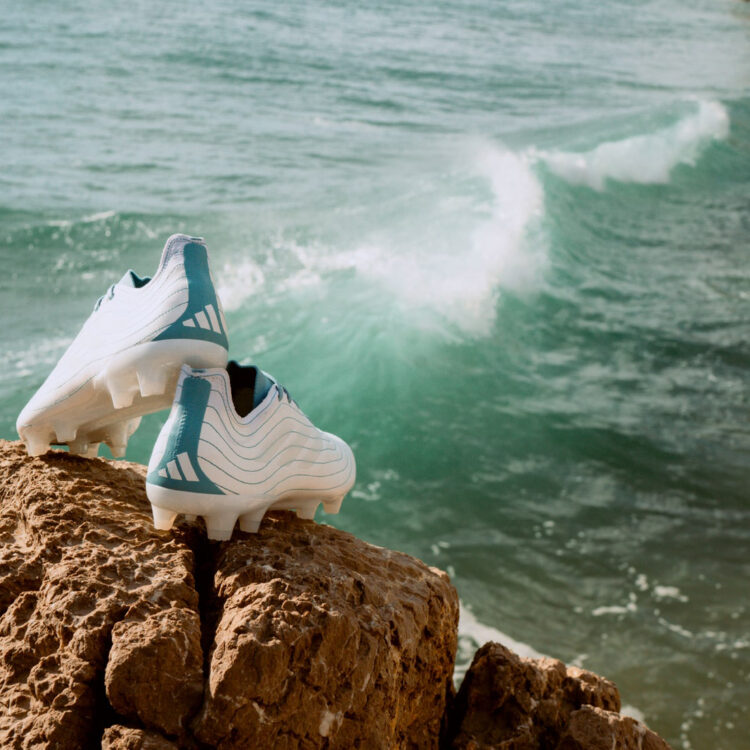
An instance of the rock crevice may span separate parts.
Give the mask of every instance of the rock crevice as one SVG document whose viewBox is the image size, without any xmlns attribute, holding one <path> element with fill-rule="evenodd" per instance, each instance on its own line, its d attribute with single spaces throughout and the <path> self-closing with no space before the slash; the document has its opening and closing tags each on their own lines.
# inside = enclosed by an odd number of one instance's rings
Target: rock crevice
<svg viewBox="0 0 750 750">
<path fill-rule="evenodd" d="M 144 488 L 145 466 L 53 453 L 30 459 L 19 444 L 0 440 L 0 746 L 5 749 L 203 750 L 257 747 L 290 750 L 304 748 L 391 750 L 453 748 L 457 750 L 667 750 L 667 744 L 643 725 L 619 714 L 620 696 L 612 682 L 552 659 L 524 660 L 497 643 L 480 647 L 456 697 L 451 683 L 457 640 L 458 600 L 447 575 L 401 553 L 375 547 L 343 532 L 285 513 L 268 516 L 257 535 L 236 534 L 230 542 L 210 544 L 197 524 L 182 523 L 170 532 L 154 531 Z"/>
<path fill-rule="evenodd" d="M 183 524 L 172 534 L 154 531 L 144 490 L 144 466 L 86 459 L 59 452 L 29 459 L 19 444 L 0 441 L 0 693 L 5 709 L 0 717 L 0 746 L 7 748 L 105 748 L 383 747 L 436 747 L 447 701 L 451 697 L 458 611 L 457 596 L 446 575 L 402 554 L 374 547 L 343 532 L 284 514 L 270 517 L 257 536 L 238 535 L 231 543 L 209 544 L 195 525 Z"/>
</svg>

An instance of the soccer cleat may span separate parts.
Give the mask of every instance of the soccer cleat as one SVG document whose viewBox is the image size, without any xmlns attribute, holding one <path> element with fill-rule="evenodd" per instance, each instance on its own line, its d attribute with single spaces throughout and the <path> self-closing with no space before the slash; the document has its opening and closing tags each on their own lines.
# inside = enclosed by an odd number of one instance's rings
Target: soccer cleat
<svg viewBox="0 0 750 750">
<path fill-rule="evenodd" d="M 159 266 L 153 278 L 141 278 L 131 270 L 100 299 L 79 333 L 52 372 L 22 411 L 17 421 L 17 430 L 31 456 L 42 455 L 53 444 L 67 444 L 71 452 L 89 456 L 96 456 L 99 443 L 106 442 L 115 457 L 123 456 L 130 436 L 138 426 L 142 415 L 170 406 L 181 367 L 185 362 L 197 367 L 220 367 L 226 365 L 228 344 L 225 321 L 209 270 L 206 246 L 201 239 L 175 234 L 166 241 Z"/>
<path fill-rule="evenodd" d="M 178 514 L 204 517 L 209 539 L 225 540 L 230 538 L 238 518 L 242 532 L 256 532 L 265 513 L 270 509 L 296 510 L 299 517 L 312 519 L 321 503 L 327 513 L 338 513 L 343 498 L 355 482 L 355 461 L 350 447 L 340 438 L 317 429 L 278 383 L 256 367 L 245 367 L 231 361 L 226 368 L 202 369 L 182 368 L 170 416 L 160 432 L 149 463 L 146 486 L 156 529 L 170 529 Z"/>
</svg>

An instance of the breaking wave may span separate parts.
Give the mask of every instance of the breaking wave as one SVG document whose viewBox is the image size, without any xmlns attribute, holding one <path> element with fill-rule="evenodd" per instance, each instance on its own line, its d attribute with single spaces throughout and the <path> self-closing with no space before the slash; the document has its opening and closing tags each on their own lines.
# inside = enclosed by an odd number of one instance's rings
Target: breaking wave
<svg viewBox="0 0 750 750">
<path fill-rule="evenodd" d="M 551 171 L 571 184 L 586 185 L 598 191 L 603 190 L 607 180 L 643 184 L 667 183 L 674 168 L 680 164 L 693 165 L 707 144 L 713 140 L 724 140 L 729 134 L 729 116 L 725 107 L 717 101 L 699 101 L 697 111 L 683 118 L 672 126 L 653 133 L 603 143 L 592 150 L 581 153 L 574 153 L 561 151 L 535 152 L 535 157 L 544 162 Z"/>
<path fill-rule="evenodd" d="M 278 294 L 325 282 L 334 275 L 346 270 L 385 292 L 418 319 L 420 311 L 440 316 L 468 335 L 488 335 L 494 320 L 498 295 L 503 289 L 519 291 L 533 287 L 543 268 L 547 256 L 542 236 L 535 231 L 543 214 L 543 189 L 527 157 L 491 146 L 482 148 L 475 158 L 472 176 L 477 193 L 469 195 L 435 193 L 435 205 L 411 215 L 407 232 L 381 233 L 375 240 L 353 240 L 347 249 L 301 244 L 293 240 L 273 243 L 264 265 L 250 260 L 240 264 L 228 264 L 218 277 L 219 290 L 227 310 L 239 309 L 245 299 L 263 287 L 266 294 Z"/>
</svg>

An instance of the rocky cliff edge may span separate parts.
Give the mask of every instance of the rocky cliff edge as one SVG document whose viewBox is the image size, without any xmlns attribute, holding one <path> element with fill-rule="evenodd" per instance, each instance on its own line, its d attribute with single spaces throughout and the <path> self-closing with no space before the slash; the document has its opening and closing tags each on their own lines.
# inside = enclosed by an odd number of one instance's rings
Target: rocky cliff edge
<svg viewBox="0 0 750 750">
<path fill-rule="evenodd" d="M 619 695 L 610 682 L 551 660 L 522 660 L 496 643 L 480 649 L 457 697 L 452 682 L 457 637 L 458 599 L 447 575 L 404 554 L 369 545 L 347 533 L 284 513 L 269 515 L 256 536 L 237 532 L 229 543 L 208 543 L 199 525 L 183 523 L 170 532 L 154 531 L 144 487 L 145 468 L 135 464 L 83 458 L 60 452 L 29 459 L 20 443 L 0 443 L 0 748 L 159 750 L 179 748 L 472 748 L 638 748 L 660 750 L 668 746 L 638 722 L 619 716 Z"/>
</svg>

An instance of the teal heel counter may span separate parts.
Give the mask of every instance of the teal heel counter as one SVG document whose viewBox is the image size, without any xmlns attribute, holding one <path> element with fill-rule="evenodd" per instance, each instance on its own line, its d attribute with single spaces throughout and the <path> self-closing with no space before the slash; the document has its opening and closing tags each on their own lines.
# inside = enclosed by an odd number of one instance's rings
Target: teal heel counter
<svg viewBox="0 0 750 750">
<path fill-rule="evenodd" d="M 188 304 L 182 316 L 155 338 L 155 340 L 182 339 L 192 339 L 212 342 L 228 350 L 228 339 L 225 322 L 209 271 L 207 250 L 204 245 L 194 242 L 184 244 L 183 253 L 185 273 L 188 285 Z"/>
<path fill-rule="evenodd" d="M 210 383 L 202 378 L 186 377 L 182 384 L 182 391 L 175 407 L 174 418 L 163 456 L 147 477 L 148 483 L 176 490 L 214 494 L 225 494 L 203 472 L 198 461 L 198 446 L 203 419 L 211 389 Z"/>
</svg>

